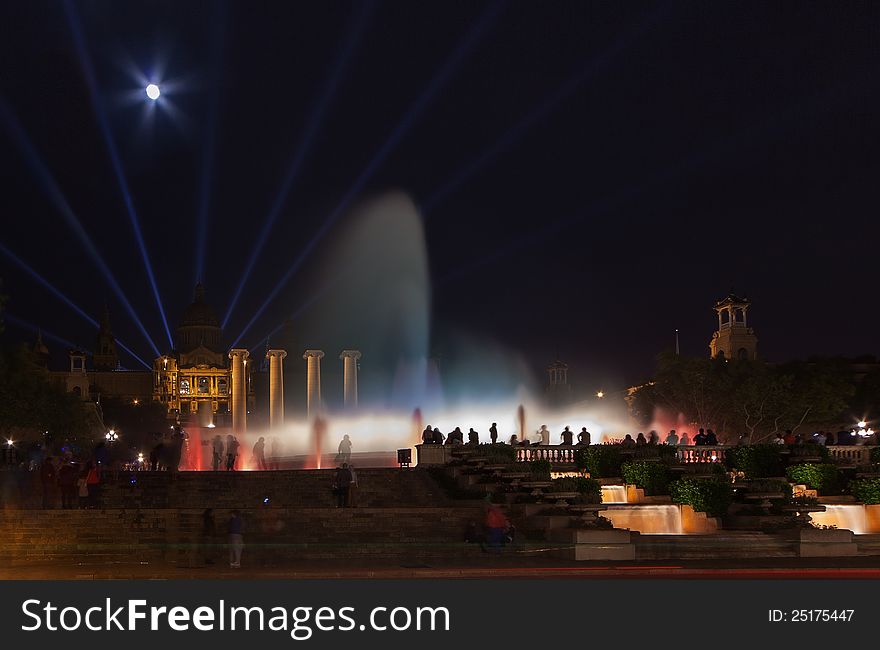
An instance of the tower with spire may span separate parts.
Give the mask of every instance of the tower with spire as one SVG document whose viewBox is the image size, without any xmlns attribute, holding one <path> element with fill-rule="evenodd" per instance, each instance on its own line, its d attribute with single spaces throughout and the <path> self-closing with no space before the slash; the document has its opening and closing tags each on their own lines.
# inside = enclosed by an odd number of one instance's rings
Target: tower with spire
<svg viewBox="0 0 880 650">
<path fill-rule="evenodd" d="M 115 338 L 111 329 L 109 308 L 105 305 L 102 315 L 94 349 L 93 364 L 95 369 L 101 371 L 109 371 L 116 370 L 119 366 L 119 360 Z"/>
</svg>

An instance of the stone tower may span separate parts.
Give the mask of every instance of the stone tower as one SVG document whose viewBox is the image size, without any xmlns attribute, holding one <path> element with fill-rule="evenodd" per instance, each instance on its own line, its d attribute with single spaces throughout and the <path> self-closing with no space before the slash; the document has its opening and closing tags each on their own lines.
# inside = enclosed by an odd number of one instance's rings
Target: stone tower
<svg viewBox="0 0 880 650">
<path fill-rule="evenodd" d="M 757 360 L 757 344 L 758 340 L 752 328 L 747 326 L 747 312 L 751 302 L 746 298 L 731 293 L 722 300 L 715 303 L 714 308 L 718 315 L 718 329 L 714 332 L 709 345 L 712 358 L 752 360 Z"/>
<path fill-rule="evenodd" d="M 571 387 L 568 383 L 567 376 L 568 366 L 557 358 L 556 361 L 547 367 L 548 377 L 548 383 L 545 388 L 548 404 L 552 406 L 562 406 L 568 404 L 571 400 Z"/>
<path fill-rule="evenodd" d="M 96 344 L 93 359 L 93 363 L 96 370 L 105 371 L 117 369 L 119 362 L 116 342 L 111 330 L 110 321 L 109 309 L 105 306 L 101 319 L 99 331 L 96 338 Z"/>
</svg>

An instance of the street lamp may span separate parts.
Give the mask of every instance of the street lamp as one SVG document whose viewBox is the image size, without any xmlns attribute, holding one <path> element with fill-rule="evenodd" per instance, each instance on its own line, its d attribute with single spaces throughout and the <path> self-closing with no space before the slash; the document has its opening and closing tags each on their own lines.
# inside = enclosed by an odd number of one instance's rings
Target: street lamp
<svg viewBox="0 0 880 650">
<path fill-rule="evenodd" d="M 604 391 L 601 391 L 601 390 L 596 393 L 596 397 L 600 399 L 604 398 Z"/>
<path fill-rule="evenodd" d="M 118 440 L 118 435 L 115 431 L 114 429 L 110 429 L 106 435 L 107 436 L 105 436 L 108 442 L 112 443 Z"/>
</svg>

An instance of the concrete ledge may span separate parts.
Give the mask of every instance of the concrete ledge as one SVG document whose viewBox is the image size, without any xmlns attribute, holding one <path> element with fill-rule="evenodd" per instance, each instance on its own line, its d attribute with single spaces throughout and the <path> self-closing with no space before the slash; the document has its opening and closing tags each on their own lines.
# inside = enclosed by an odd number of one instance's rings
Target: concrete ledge
<svg viewBox="0 0 880 650">
<path fill-rule="evenodd" d="M 634 533 L 627 530 L 611 529 L 562 528 L 548 530 L 548 538 L 552 541 L 579 544 L 631 544 Z"/>
</svg>

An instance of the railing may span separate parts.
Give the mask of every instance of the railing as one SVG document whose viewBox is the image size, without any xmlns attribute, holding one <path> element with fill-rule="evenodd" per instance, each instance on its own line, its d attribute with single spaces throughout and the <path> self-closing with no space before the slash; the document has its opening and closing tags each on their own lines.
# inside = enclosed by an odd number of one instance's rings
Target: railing
<svg viewBox="0 0 880 650">
<path fill-rule="evenodd" d="M 676 454 L 678 462 L 682 464 L 709 463 L 723 462 L 727 447 L 719 445 L 708 446 L 704 445 L 694 446 L 681 446 L 677 448 Z"/>
<path fill-rule="evenodd" d="M 871 464 L 870 455 L 872 447 L 861 446 L 836 445 L 827 447 L 831 459 L 837 462 L 859 466 Z"/>
<path fill-rule="evenodd" d="M 531 445 L 529 446 L 516 448 L 518 462 L 528 462 L 542 460 L 546 460 L 554 464 L 574 464 L 575 460 L 575 454 L 578 447 L 574 446 L 550 445 Z"/>
</svg>

